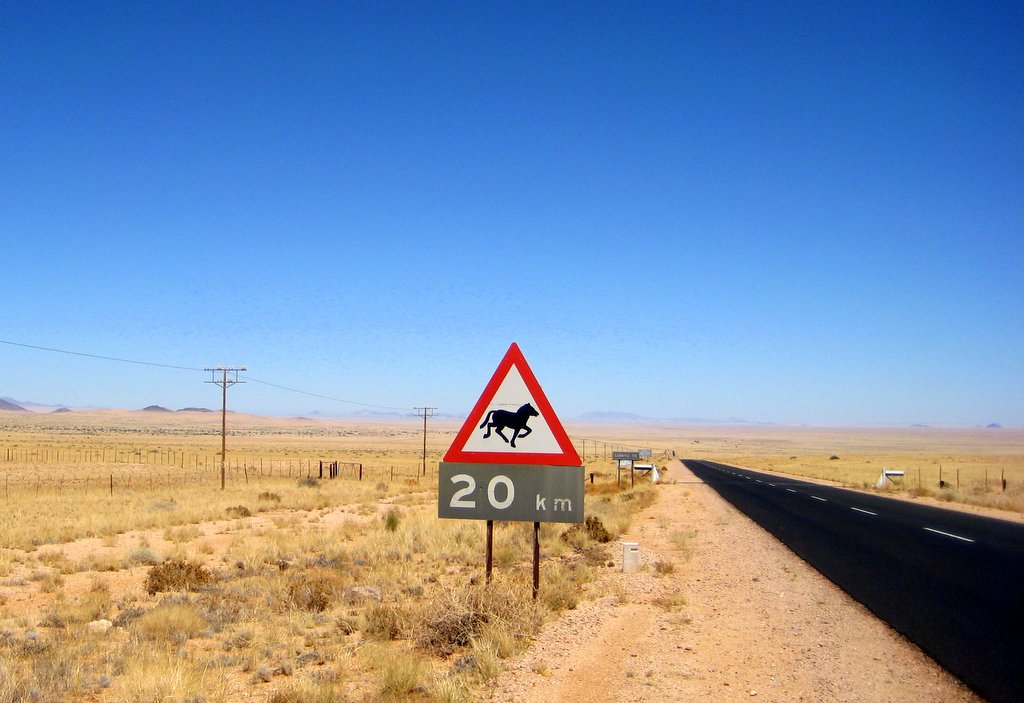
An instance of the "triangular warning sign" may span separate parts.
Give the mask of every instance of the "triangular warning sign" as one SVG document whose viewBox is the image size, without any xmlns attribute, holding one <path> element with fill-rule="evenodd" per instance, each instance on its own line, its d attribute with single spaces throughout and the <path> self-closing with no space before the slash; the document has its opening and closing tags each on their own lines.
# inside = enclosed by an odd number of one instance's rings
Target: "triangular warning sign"
<svg viewBox="0 0 1024 703">
<path fill-rule="evenodd" d="M 456 437 L 444 458 L 445 462 L 571 466 L 581 466 L 582 462 L 517 344 L 512 343 Z"/>
</svg>

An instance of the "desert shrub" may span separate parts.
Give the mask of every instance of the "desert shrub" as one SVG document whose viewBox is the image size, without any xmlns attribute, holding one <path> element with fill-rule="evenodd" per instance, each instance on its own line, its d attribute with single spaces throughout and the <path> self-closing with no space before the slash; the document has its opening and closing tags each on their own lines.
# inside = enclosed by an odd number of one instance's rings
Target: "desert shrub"
<svg viewBox="0 0 1024 703">
<path fill-rule="evenodd" d="M 385 515 L 383 519 L 384 521 L 384 526 L 387 531 L 393 532 L 397 530 L 401 517 L 401 512 L 396 508 L 391 508 Z"/>
<path fill-rule="evenodd" d="M 829 458 L 830 461 L 835 461 L 840 459 L 840 457 L 836 455 L 831 455 Z"/>
<path fill-rule="evenodd" d="M 663 575 L 674 573 L 675 567 L 673 563 L 659 560 L 654 563 L 654 569 L 656 574 Z"/>
<path fill-rule="evenodd" d="M 198 597 L 196 604 L 203 616 L 215 632 L 220 632 L 233 623 L 257 617 L 259 612 L 265 607 L 265 591 L 257 595 L 252 593 L 246 582 L 205 589 Z"/>
<path fill-rule="evenodd" d="M 50 606 L 43 617 L 43 624 L 49 627 L 65 627 L 69 625 L 81 624 L 106 617 L 112 606 L 112 601 L 108 590 L 95 588 L 73 599 L 60 598 Z"/>
<path fill-rule="evenodd" d="M 186 603 L 172 603 L 161 605 L 142 615 L 133 622 L 132 626 L 139 635 L 145 639 L 180 644 L 205 632 L 209 626 L 194 604 Z"/>
<path fill-rule="evenodd" d="M 249 648 L 255 640 L 255 634 L 252 629 L 244 628 L 231 633 L 224 641 L 224 648 L 229 651 L 234 650 L 240 650 Z"/>
<path fill-rule="evenodd" d="M 301 610 L 316 612 L 321 612 L 329 608 L 333 602 L 337 601 L 342 593 L 345 585 L 345 580 L 341 573 L 331 569 L 323 568 L 313 568 L 300 573 L 293 573 L 288 580 L 286 592 L 288 600 L 291 605 Z"/>
<path fill-rule="evenodd" d="M 316 680 L 300 680 L 287 683 L 285 687 L 271 693 L 266 703 L 345 703 L 348 699 L 335 685 L 328 682 L 316 682 Z"/>
<path fill-rule="evenodd" d="M 679 590 L 674 592 L 660 595 L 652 599 L 652 604 L 668 612 L 673 612 L 678 610 L 688 603 L 685 597 Z"/>
<path fill-rule="evenodd" d="M 133 549 L 128 555 L 126 561 L 128 565 L 159 565 L 163 560 L 160 556 L 149 547 L 144 546 Z"/>
<path fill-rule="evenodd" d="M 57 572 L 66 574 L 75 572 L 74 564 L 68 560 L 63 551 L 57 551 L 55 552 L 41 552 L 37 558 L 40 563 L 49 566 Z"/>
<path fill-rule="evenodd" d="M 56 593 L 63 589 L 65 581 L 62 575 L 56 572 L 48 572 L 39 570 L 29 575 L 29 580 L 38 582 L 40 591 L 46 593 Z"/>
<path fill-rule="evenodd" d="M 561 539 L 578 550 L 583 550 L 588 539 L 602 543 L 610 542 L 613 536 L 605 527 L 601 519 L 594 515 L 586 515 L 584 523 L 574 524 L 561 534 Z"/>
<path fill-rule="evenodd" d="M 344 703 L 348 700 L 343 693 L 337 690 L 332 684 L 313 681 L 298 680 L 290 682 L 270 695 L 267 703 Z"/>
<path fill-rule="evenodd" d="M 243 505 L 238 505 L 229 507 L 225 510 L 229 518 L 240 518 L 251 517 L 252 513 L 250 509 Z"/>
<path fill-rule="evenodd" d="M 229 680 L 220 669 L 209 666 L 198 666 L 189 658 L 182 657 L 173 647 L 138 647 L 128 661 L 120 679 L 124 682 L 111 700 L 115 703 L 213 703 L 226 700 Z"/>
<path fill-rule="evenodd" d="M 432 611 L 425 615 L 422 626 L 419 630 L 416 640 L 419 647 L 433 653 L 444 656 L 449 655 L 459 648 L 467 646 L 489 618 L 489 614 L 479 599 L 471 595 L 474 591 L 467 591 L 465 596 L 452 591 Z"/>
<path fill-rule="evenodd" d="M 281 503 L 281 497 L 279 494 L 271 492 L 263 492 L 259 494 L 258 499 L 259 501 L 268 502 Z"/>
<path fill-rule="evenodd" d="M 163 535 L 166 540 L 179 544 L 188 542 L 202 535 L 203 531 L 198 527 L 194 525 L 187 525 L 178 527 L 170 527 L 165 530 Z"/>
<path fill-rule="evenodd" d="M 599 517 L 593 515 L 589 515 L 585 517 L 584 527 L 588 536 L 597 542 L 604 543 L 611 541 L 612 537 Z"/>
<path fill-rule="evenodd" d="M 579 601 L 576 587 L 569 581 L 563 579 L 559 579 L 551 582 L 542 587 L 540 593 L 542 601 L 547 607 L 553 611 L 570 610 L 575 609 Z"/>
<path fill-rule="evenodd" d="M 427 692 L 433 701 L 440 703 L 470 703 L 474 698 L 471 691 L 470 683 L 465 675 L 455 674 L 437 677 L 427 685 Z"/>
<path fill-rule="evenodd" d="M 320 481 L 318 478 L 309 476 L 298 479 L 298 486 L 302 487 L 317 488 L 320 486 Z"/>
<path fill-rule="evenodd" d="M 152 568 L 147 575 L 145 586 L 147 592 L 152 595 L 158 592 L 171 591 L 196 591 L 201 589 L 214 581 L 213 575 L 201 564 L 183 560 L 170 560 Z"/>
<path fill-rule="evenodd" d="M 426 671 L 424 663 L 413 654 L 396 654 L 387 658 L 379 673 L 382 691 L 385 695 L 392 696 L 401 700 L 407 699 L 410 694 L 421 688 Z"/>
<path fill-rule="evenodd" d="M 420 613 L 412 639 L 419 648 L 438 655 L 447 656 L 481 636 L 485 628 L 503 626 L 518 639 L 529 638 L 541 625 L 542 615 L 535 602 L 531 599 L 529 587 L 522 583 L 492 584 L 483 586 L 446 589 Z"/>
<path fill-rule="evenodd" d="M 410 630 L 410 616 L 401 606 L 391 603 L 374 603 L 367 607 L 363 614 L 363 632 L 370 636 L 385 640 L 392 640 L 399 639 Z"/>
<path fill-rule="evenodd" d="M 496 678 L 501 672 L 503 667 L 498 654 L 490 644 L 474 640 L 472 647 L 472 661 L 477 674 L 485 681 L 490 681 Z"/>
<path fill-rule="evenodd" d="M 498 619 L 493 619 L 482 627 L 475 641 L 478 645 L 488 647 L 499 659 L 507 659 L 516 655 L 526 645 L 525 641 L 517 637 L 514 628 L 515 624 Z"/>
</svg>

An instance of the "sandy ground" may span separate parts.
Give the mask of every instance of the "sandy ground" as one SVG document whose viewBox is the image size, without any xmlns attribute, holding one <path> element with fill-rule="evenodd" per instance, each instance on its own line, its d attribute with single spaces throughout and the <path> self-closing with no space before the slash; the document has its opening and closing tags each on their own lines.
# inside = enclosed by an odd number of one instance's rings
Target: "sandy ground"
<svg viewBox="0 0 1024 703">
<path fill-rule="evenodd" d="M 659 501 L 640 515 L 624 539 L 640 542 L 641 571 L 629 574 L 621 573 L 622 548 L 617 545 L 616 566 L 602 573 L 599 585 L 613 595 L 584 603 L 544 628 L 529 650 L 507 668 L 488 698 L 491 702 L 531 703 L 641 701 L 745 701 L 877 703 L 977 701 L 981 700 L 938 665 L 740 513 L 678 463 L 672 469 L 673 485 L 661 485 Z"/>
</svg>

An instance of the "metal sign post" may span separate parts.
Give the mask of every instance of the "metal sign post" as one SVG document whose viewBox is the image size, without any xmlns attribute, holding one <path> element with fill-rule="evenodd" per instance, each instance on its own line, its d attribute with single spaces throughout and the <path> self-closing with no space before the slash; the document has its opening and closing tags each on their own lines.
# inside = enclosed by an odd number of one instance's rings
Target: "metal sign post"
<svg viewBox="0 0 1024 703">
<path fill-rule="evenodd" d="M 623 461 L 629 461 L 630 465 L 631 487 L 635 486 L 634 462 L 640 459 L 641 452 L 637 451 L 613 451 L 612 458 L 617 461 L 617 488 L 620 484 L 620 473 Z"/>
</svg>

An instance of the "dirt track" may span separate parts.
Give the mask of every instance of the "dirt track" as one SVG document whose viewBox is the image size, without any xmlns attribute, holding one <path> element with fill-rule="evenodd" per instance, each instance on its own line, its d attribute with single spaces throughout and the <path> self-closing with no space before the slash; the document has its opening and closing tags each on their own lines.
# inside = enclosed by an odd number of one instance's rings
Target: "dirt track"
<svg viewBox="0 0 1024 703">
<path fill-rule="evenodd" d="M 545 628 L 528 651 L 499 678 L 490 701 L 524 703 L 642 701 L 733 701 L 744 700 L 864 703 L 975 701 L 979 699 L 938 665 L 725 502 L 678 463 L 670 473 L 675 484 L 660 486 L 658 503 L 639 515 L 626 539 L 641 543 L 641 572 L 621 574 L 621 546 L 616 546 L 616 569 L 609 568 L 599 577 L 610 596 L 586 602 Z"/>
</svg>

